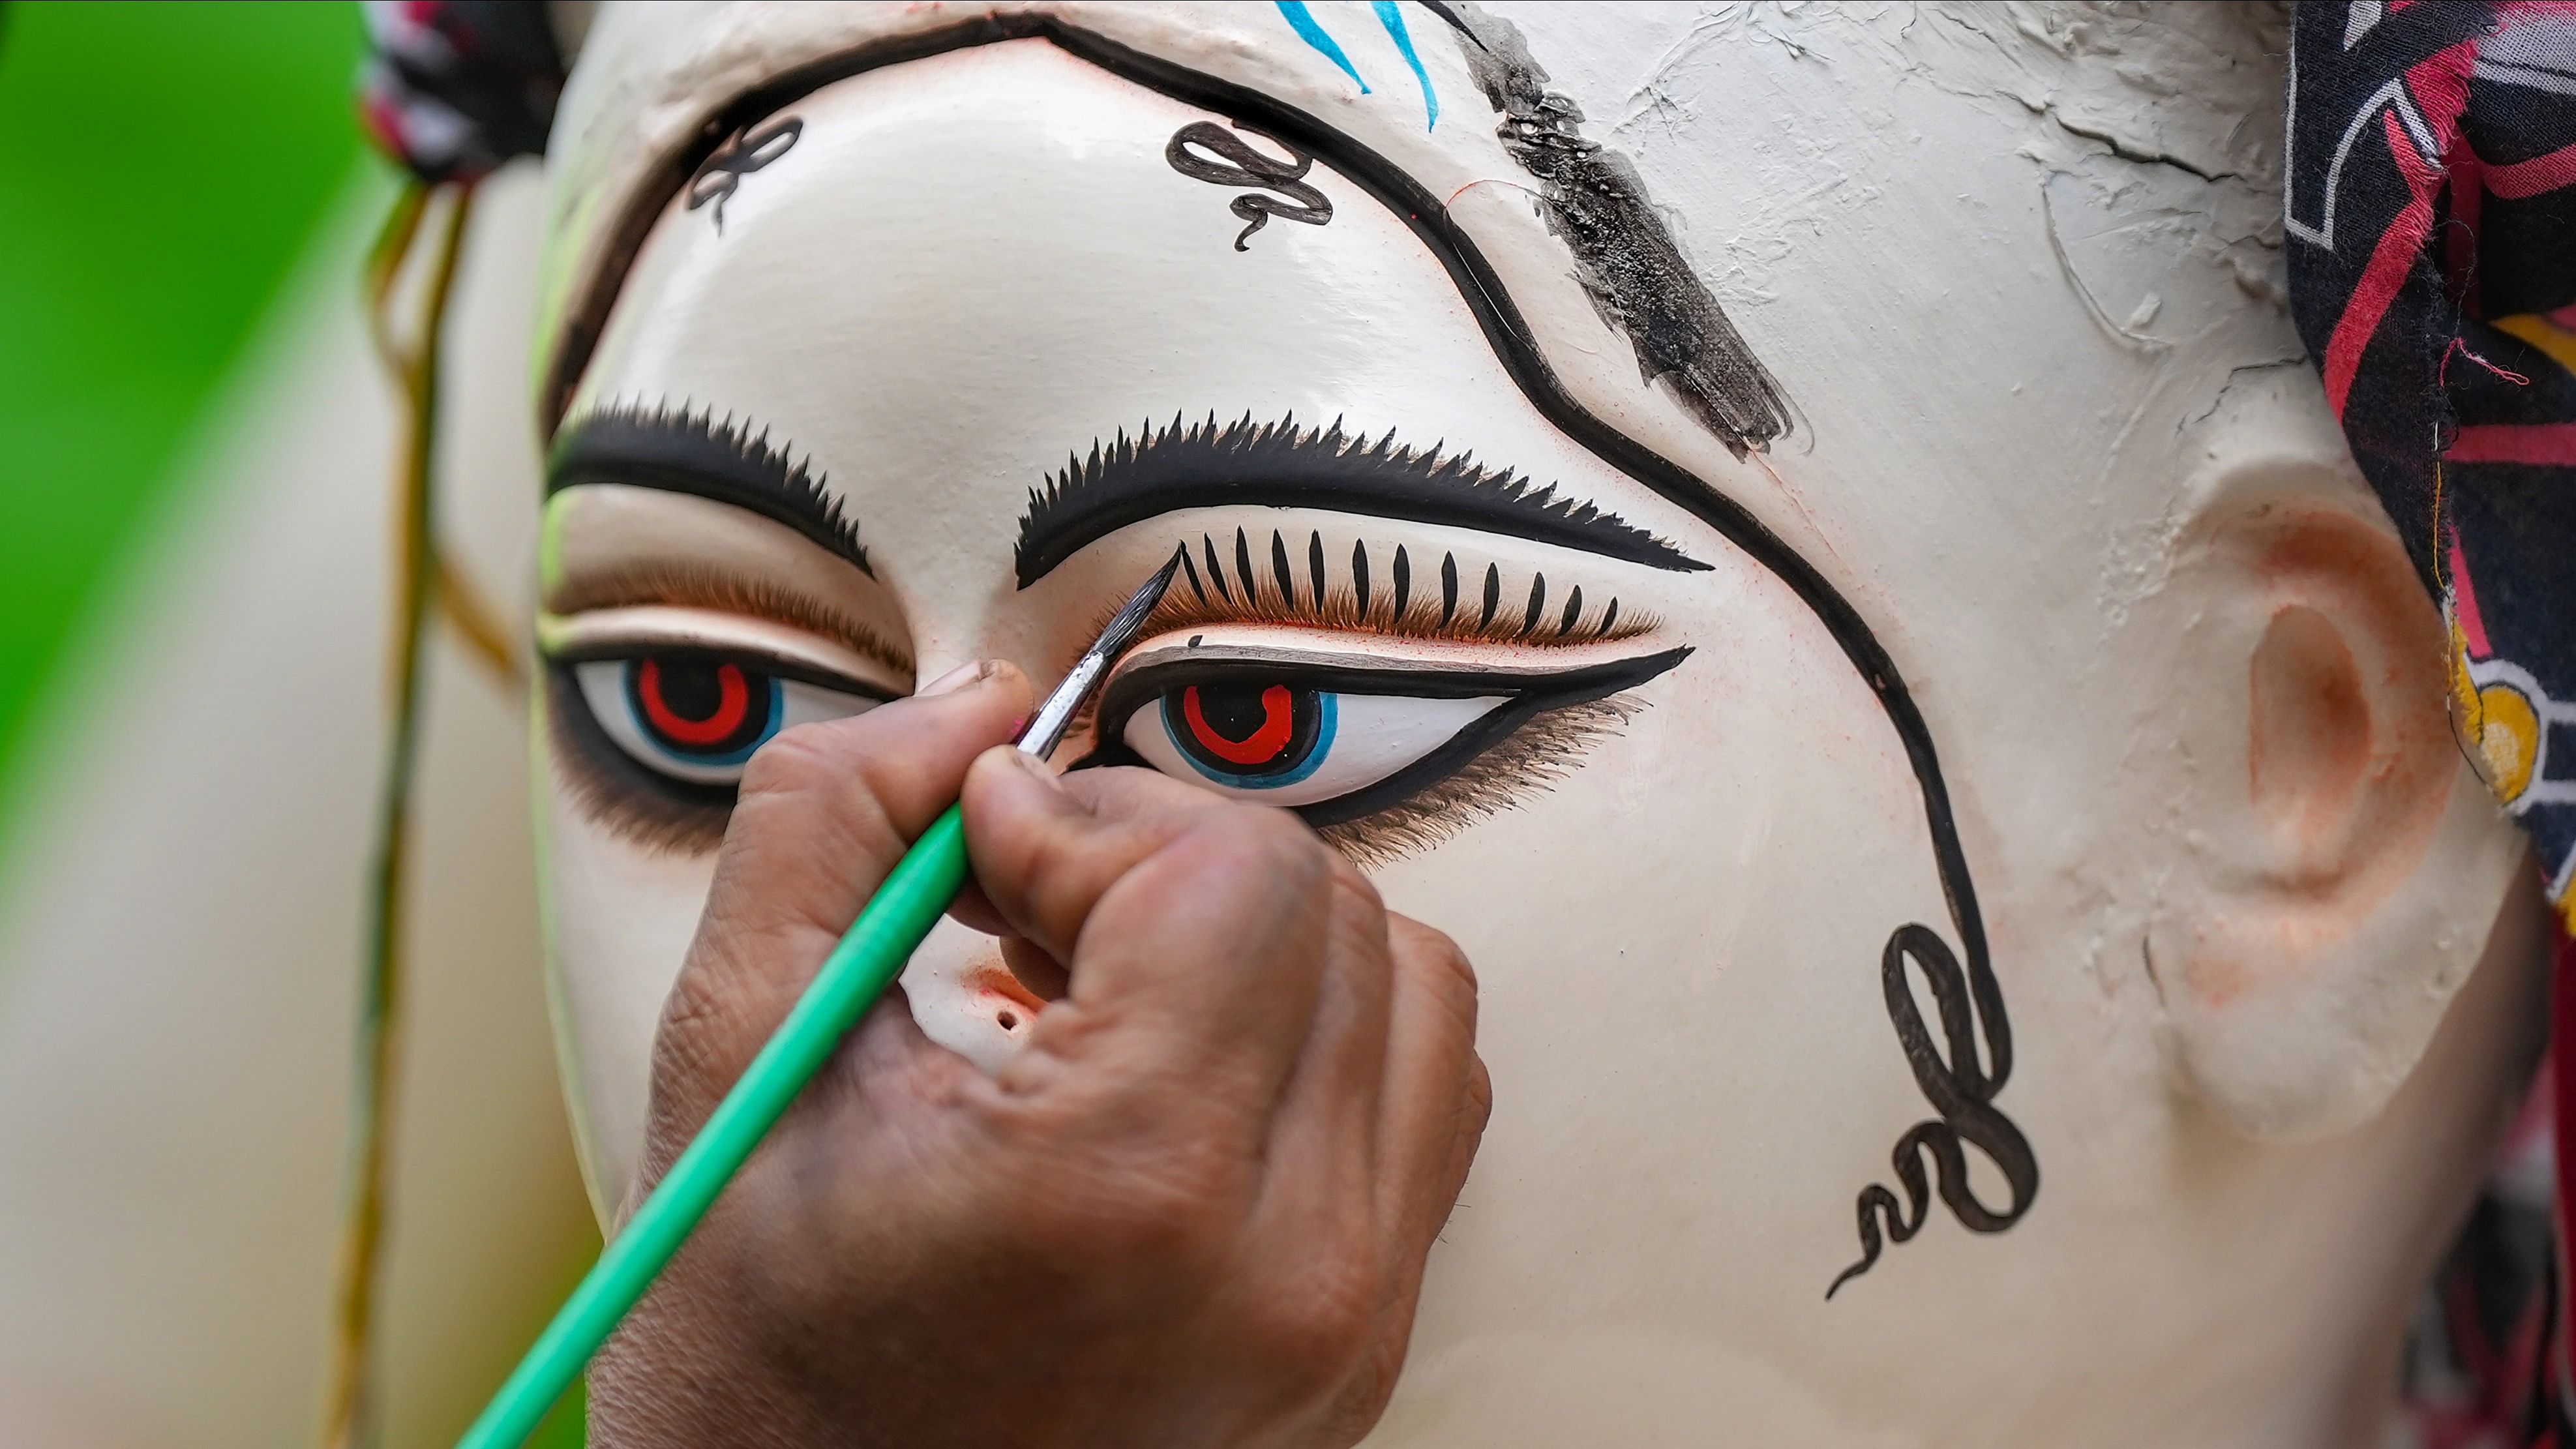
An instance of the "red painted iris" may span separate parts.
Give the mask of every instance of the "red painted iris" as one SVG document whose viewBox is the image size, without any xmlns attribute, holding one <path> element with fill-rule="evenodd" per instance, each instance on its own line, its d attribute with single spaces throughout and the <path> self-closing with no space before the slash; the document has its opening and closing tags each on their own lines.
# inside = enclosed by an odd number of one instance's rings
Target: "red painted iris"
<svg viewBox="0 0 2576 1449">
<path fill-rule="evenodd" d="M 1321 711 L 1317 691 L 1274 684 L 1228 682 L 1187 686 L 1163 696 L 1169 732 L 1182 751 L 1207 772 L 1218 776 L 1257 778 L 1294 772 L 1306 765 L 1316 746 Z"/>
<path fill-rule="evenodd" d="M 682 755 L 721 756 L 748 750 L 768 734 L 774 710 L 770 680 L 731 662 L 683 657 L 644 657 L 629 665 L 628 690 L 637 714 L 657 743 Z"/>
</svg>

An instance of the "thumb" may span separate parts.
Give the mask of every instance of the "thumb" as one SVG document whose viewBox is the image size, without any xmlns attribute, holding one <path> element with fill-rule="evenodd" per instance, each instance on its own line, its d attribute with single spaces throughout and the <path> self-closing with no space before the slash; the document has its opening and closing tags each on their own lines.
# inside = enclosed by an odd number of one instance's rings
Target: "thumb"
<svg viewBox="0 0 2576 1449">
<path fill-rule="evenodd" d="M 1029 681 L 1008 662 L 988 661 L 951 672 L 917 695 L 851 717 L 801 726 L 767 741 L 748 763 L 695 938 L 667 1002 L 655 1046 L 652 1117 L 655 1129 L 693 1133 L 785 1016 L 831 949 L 909 845 L 957 798 L 968 766 L 984 748 L 1007 738 L 1030 709 Z"/>
</svg>

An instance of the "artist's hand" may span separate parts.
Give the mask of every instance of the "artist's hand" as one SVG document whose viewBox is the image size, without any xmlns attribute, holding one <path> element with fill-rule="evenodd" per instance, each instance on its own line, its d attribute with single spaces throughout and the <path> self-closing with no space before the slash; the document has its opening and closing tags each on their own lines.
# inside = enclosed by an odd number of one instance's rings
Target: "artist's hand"
<svg viewBox="0 0 2576 1449">
<path fill-rule="evenodd" d="M 592 1370 L 593 1443 L 610 1446 L 1134 1446 L 1349 1445 L 1381 1414 L 1404 1355 L 1427 1252 L 1453 1206 L 1487 1118 L 1487 1078 L 1474 1050 L 1475 982 L 1459 951 L 1439 933 L 1387 912 L 1361 875 L 1286 812 L 1234 804 L 1143 770 L 1091 770 L 1057 780 L 995 745 L 1030 706 L 1026 680 L 999 665 L 964 687 L 780 735 L 748 767 L 708 905 L 657 1038 L 643 1191 L 697 1131 L 901 851 L 962 790 L 977 882 L 960 913 L 998 932 L 1023 975 L 1066 974 L 1070 992 L 1039 1015 L 1020 1054 L 994 1079 L 921 1037 L 898 995 L 873 1012 L 759 1151 Z"/>
</svg>

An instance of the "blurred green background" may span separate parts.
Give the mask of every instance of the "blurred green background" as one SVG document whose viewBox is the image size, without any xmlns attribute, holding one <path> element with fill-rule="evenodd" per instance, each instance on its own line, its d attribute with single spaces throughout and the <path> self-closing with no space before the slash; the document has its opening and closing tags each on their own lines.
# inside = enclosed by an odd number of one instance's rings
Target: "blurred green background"
<svg viewBox="0 0 2576 1449">
<path fill-rule="evenodd" d="M 169 505 L 189 448 L 227 376 L 338 198 L 378 159 L 362 148 L 351 96 L 363 35 L 354 3 L 10 3 L 0 0 L 0 813 L 22 791 L 31 706 L 67 669 L 84 620 L 112 607 L 116 564 Z M 566 1449 L 583 1438 L 577 1401 L 552 1422 L 540 1442 Z M 317 1346 L 325 1325 L 324 1305 L 314 1305 Z"/>
<path fill-rule="evenodd" d="M 360 17 L 352 4 L 19 3 L 0 6 L 0 790 L 13 781 L 32 701 L 59 666 L 73 624 L 97 599 L 109 563 L 159 506 L 192 426 L 353 168 L 362 163 L 350 91 L 361 48 Z"/>
</svg>

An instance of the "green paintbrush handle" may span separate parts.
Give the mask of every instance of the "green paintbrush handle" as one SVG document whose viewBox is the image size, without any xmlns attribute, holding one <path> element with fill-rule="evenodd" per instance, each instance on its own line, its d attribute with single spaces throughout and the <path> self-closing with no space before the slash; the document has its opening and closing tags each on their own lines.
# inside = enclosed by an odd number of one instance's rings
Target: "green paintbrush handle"
<svg viewBox="0 0 2576 1449">
<path fill-rule="evenodd" d="M 908 850 L 858 917 L 780 1026 L 648 1198 L 613 1240 L 463 1438 L 458 1449 L 518 1449 L 667 1264 L 753 1151 L 851 1029 L 890 985 L 960 890 L 969 866 L 960 810 L 951 805 Z"/>
</svg>

